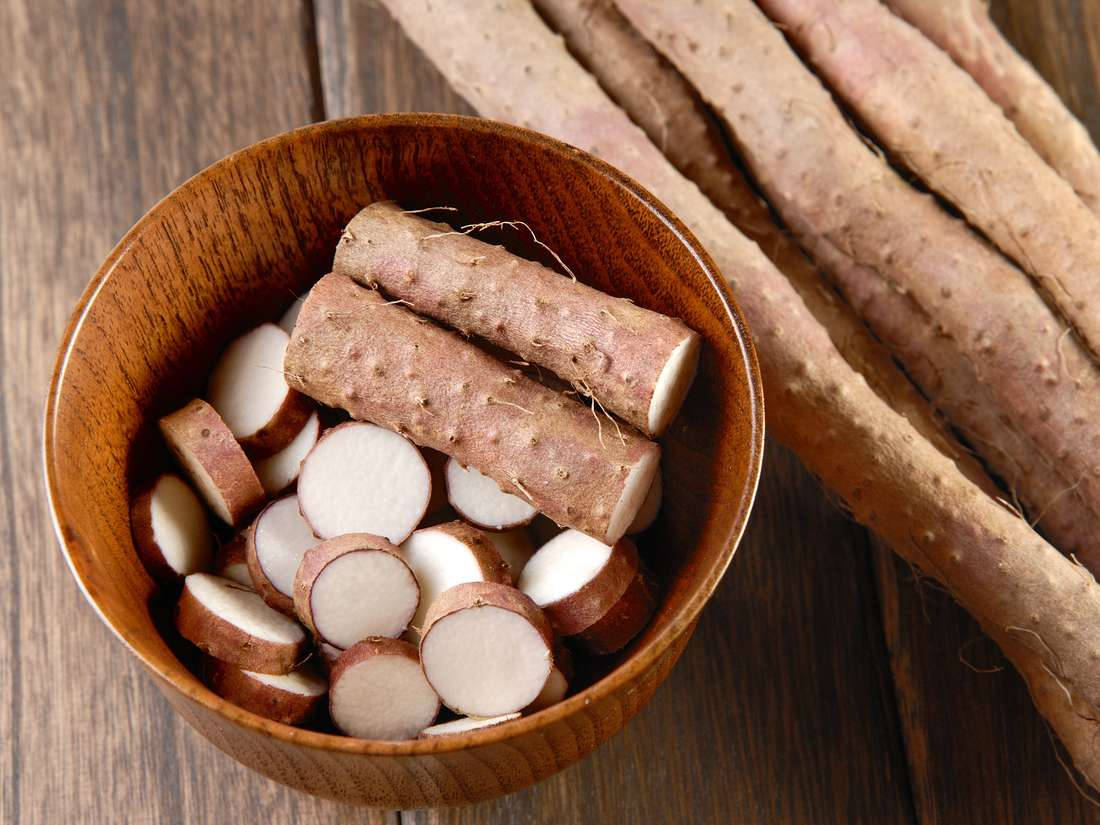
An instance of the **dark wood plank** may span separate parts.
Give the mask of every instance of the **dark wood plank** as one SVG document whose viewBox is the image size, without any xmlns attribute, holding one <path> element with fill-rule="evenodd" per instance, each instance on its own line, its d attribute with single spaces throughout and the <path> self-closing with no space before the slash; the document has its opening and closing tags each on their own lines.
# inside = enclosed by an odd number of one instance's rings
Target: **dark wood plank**
<svg viewBox="0 0 1100 825">
<path fill-rule="evenodd" d="M 6 658 L 0 672 L 0 820 L 6 823 L 201 823 L 359 821 L 394 821 L 396 817 L 357 811 L 297 794 L 244 769 L 190 730 L 170 709 L 141 668 L 99 622 L 78 591 L 57 549 L 44 500 L 40 464 L 41 413 L 56 343 L 80 292 L 109 249 L 141 212 L 193 172 L 240 146 L 308 121 L 320 114 L 311 17 L 308 2 L 189 0 L 185 2 L 14 0 L 0 7 L 0 402 L 0 513 L 4 550 L 0 555 L 0 633 Z"/>
<path fill-rule="evenodd" d="M 650 706 L 619 735 L 587 760 L 550 780 L 506 799 L 466 809 L 405 814 L 402 820 L 421 823 L 528 822 L 911 822 L 911 808 L 863 531 L 846 522 L 787 452 L 773 446 L 768 453 L 760 496 L 748 535 L 681 661 Z M 316 4 L 326 111 L 335 118 L 386 108 L 468 111 L 437 73 L 403 37 L 383 10 L 360 0 L 319 0 Z"/>
<path fill-rule="evenodd" d="M 949 597 L 930 585 L 916 586 L 911 570 L 880 549 L 876 561 L 886 636 L 892 659 L 900 719 L 905 733 L 914 797 L 923 824 L 1100 822 L 1100 811 L 1080 795 L 1058 761 L 1054 746 L 1021 681 L 1013 671 L 981 672 L 1004 665 L 1003 659 L 974 623 Z M 1095 137 L 1100 137 L 1100 0 L 993 0 L 992 9 L 999 25 L 1084 119 Z"/>
</svg>

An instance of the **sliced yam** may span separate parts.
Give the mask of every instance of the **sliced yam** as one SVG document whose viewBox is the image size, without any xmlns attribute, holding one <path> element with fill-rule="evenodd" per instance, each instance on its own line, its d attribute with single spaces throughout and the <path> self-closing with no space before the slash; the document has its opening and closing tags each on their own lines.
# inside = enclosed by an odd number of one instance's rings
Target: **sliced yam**
<svg viewBox="0 0 1100 825">
<path fill-rule="evenodd" d="M 401 546 L 402 557 L 414 573 L 420 587 L 420 604 L 411 622 L 413 628 L 422 630 L 428 610 L 441 593 L 458 584 L 466 582 L 487 581 L 508 584 L 512 583 L 508 567 L 486 535 L 479 530 L 460 521 L 416 530 Z"/>
<path fill-rule="evenodd" d="M 499 725 L 520 717 L 519 711 L 488 718 L 464 717 L 428 727 L 420 732 L 419 738 L 432 738 L 457 734 Z"/>
<path fill-rule="evenodd" d="M 485 535 L 492 544 L 508 568 L 513 582 L 517 582 L 523 568 L 536 549 L 526 528 L 517 528 L 502 532 L 486 532 Z"/>
<path fill-rule="evenodd" d="M 328 538 L 350 533 L 367 533 L 384 537 L 397 545 L 409 536 L 423 517 L 431 497 L 431 477 L 427 464 L 416 446 L 398 434 L 369 423 L 349 422 L 326 431 L 303 461 L 298 483 L 298 495 L 302 513 L 319 537 Z"/>
<path fill-rule="evenodd" d="M 398 548 L 383 538 L 367 534 L 348 534 L 324 541 L 304 554 L 294 579 L 294 604 L 298 615 L 319 641 L 347 650 L 367 637 L 398 637 L 405 631 L 416 612 L 420 599 L 420 590 L 414 573 L 403 559 Z"/>
<path fill-rule="evenodd" d="M 297 479 L 302 461 L 316 443 L 320 434 L 320 416 L 315 410 L 298 433 L 284 448 L 269 456 L 254 462 L 254 469 L 261 483 L 268 495 L 277 495 L 289 487 Z"/>
<path fill-rule="evenodd" d="M 425 675 L 445 705 L 461 715 L 491 717 L 519 711 L 535 700 L 545 684 L 553 665 L 553 634 L 548 619 L 532 600 L 511 586 L 488 582 L 469 582 L 452 587 L 437 598 L 428 613 L 420 647 L 421 660 Z"/>
<path fill-rule="evenodd" d="M 496 482 L 472 467 L 464 467 L 452 457 L 446 464 L 445 473 L 447 498 L 457 513 L 468 522 L 488 530 L 505 530 L 529 524 L 538 512 L 530 502 L 517 496 L 504 492 Z"/>
<path fill-rule="evenodd" d="M 633 542 L 624 538 L 611 547 L 575 530 L 568 530 L 553 539 L 538 550 L 525 567 L 518 587 L 542 608 L 558 633 L 567 637 L 575 637 L 594 652 L 612 652 L 625 644 L 645 626 L 655 604 L 651 590 L 644 579 L 640 560 Z"/>
<path fill-rule="evenodd" d="M 307 296 L 303 295 L 295 299 L 280 318 L 278 322 L 278 326 L 289 335 L 293 332 L 298 316 Z"/>
<path fill-rule="evenodd" d="M 200 399 L 194 399 L 179 410 L 159 420 L 159 427 L 168 445 L 202 497 L 220 519 L 231 526 L 237 526 L 256 511 L 265 499 L 264 490 L 246 455 L 228 427 L 211 405 Z"/>
<path fill-rule="evenodd" d="M 306 551 L 320 543 L 307 522 L 300 514 L 297 495 L 289 495 L 268 504 L 255 519 L 246 534 L 246 556 L 253 587 L 271 607 L 294 616 L 294 583 L 297 570 Z"/>
<path fill-rule="evenodd" d="M 306 664 L 287 674 L 277 675 L 249 671 L 208 656 L 204 668 L 205 680 L 213 691 L 239 707 L 261 716 L 289 725 L 298 725 L 313 718 L 324 702 L 328 691 L 327 680 L 315 669 Z"/>
<path fill-rule="evenodd" d="M 198 573 L 187 576 L 176 610 L 176 626 L 181 635 L 209 655 L 247 670 L 271 674 L 291 673 L 308 655 L 308 638 L 302 627 L 295 621 L 267 605 L 257 593 L 234 582 L 211 574 Z"/>
<path fill-rule="evenodd" d="M 249 588 L 253 588 L 253 584 L 247 561 L 247 537 L 245 533 L 240 533 L 219 549 L 215 559 L 212 571 L 215 575 L 228 579 Z"/>
<path fill-rule="evenodd" d="M 212 560 L 214 541 L 203 505 L 190 486 L 174 474 L 163 474 L 156 478 L 133 502 L 131 508 L 131 527 L 135 546 L 143 563 L 152 576 L 162 582 L 172 582 L 190 574 L 208 569 Z"/>
<path fill-rule="evenodd" d="M 265 323 L 246 333 L 229 344 L 213 368 L 207 394 L 210 403 L 219 414 L 242 447 L 250 454 L 259 457 L 270 455 L 285 448 L 300 431 L 311 413 L 312 407 L 308 399 L 288 386 L 283 373 L 283 365 L 289 335 L 276 324 Z"/>
<path fill-rule="evenodd" d="M 560 702 L 567 694 L 574 675 L 572 656 L 568 648 L 559 639 L 555 641 L 554 654 L 554 663 L 546 682 L 536 699 L 526 708 L 524 712 L 535 712 Z"/>
<path fill-rule="evenodd" d="M 333 723 L 346 734 L 363 739 L 401 740 L 414 738 L 434 721 L 440 710 L 440 700 L 423 674 L 416 648 L 405 641 L 388 638 L 372 638 L 359 642 L 347 650 L 338 658 L 330 673 L 329 710 Z"/>
<path fill-rule="evenodd" d="M 634 535 L 642 532 L 650 528 L 656 519 L 660 509 L 663 491 L 661 474 L 658 469 L 645 500 L 627 531 L 627 535 Z"/>
</svg>

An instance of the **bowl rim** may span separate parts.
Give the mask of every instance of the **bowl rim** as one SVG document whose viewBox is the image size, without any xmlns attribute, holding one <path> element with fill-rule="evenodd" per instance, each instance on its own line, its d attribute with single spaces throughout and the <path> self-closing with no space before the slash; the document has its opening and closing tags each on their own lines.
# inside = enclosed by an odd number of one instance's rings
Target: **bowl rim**
<svg viewBox="0 0 1100 825">
<path fill-rule="evenodd" d="M 323 121 L 287 131 L 243 147 L 197 172 L 149 208 L 112 249 L 81 295 L 63 333 L 49 383 L 44 414 L 42 453 L 45 485 L 52 524 L 64 559 L 87 602 L 119 641 L 156 677 L 193 701 L 243 727 L 293 744 L 321 750 L 377 756 L 429 755 L 506 742 L 572 716 L 575 710 L 614 693 L 623 685 L 642 676 L 696 620 L 723 577 L 742 538 L 756 495 L 762 467 L 765 428 L 763 391 L 755 349 L 741 310 L 709 255 L 681 220 L 643 186 L 601 159 L 544 134 L 507 123 L 470 116 L 438 113 L 373 114 Z M 115 267 L 166 204 L 252 153 L 276 149 L 300 140 L 394 126 L 433 129 L 455 129 L 495 134 L 582 164 L 608 178 L 648 209 L 687 249 L 715 292 L 737 343 L 749 385 L 749 470 L 736 514 L 730 525 L 723 552 L 716 558 L 700 587 L 686 597 L 667 626 L 608 674 L 585 689 L 548 708 L 510 722 L 454 736 L 400 741 L 367 740 L 287 726 L 247 711 L 214 694 L 176 659 L 174 667 L 163 667 L 142 652 L 142 638 L 112 623 L 94 598 L 75 559 L 78 543 L 63 523 L 56 467 L 59 458 L 54 449 L 59 397 L 78 334 L 95 299 L 110 280 Z M 184 673 L 190 682 L 180 682 Z"/>
</svg>

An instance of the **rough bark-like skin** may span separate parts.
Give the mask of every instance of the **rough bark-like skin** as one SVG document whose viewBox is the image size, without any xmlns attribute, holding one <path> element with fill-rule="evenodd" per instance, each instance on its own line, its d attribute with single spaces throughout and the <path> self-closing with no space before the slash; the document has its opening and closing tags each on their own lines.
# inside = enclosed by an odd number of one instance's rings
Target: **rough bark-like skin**
<svg viewBox="0 0 1100 825">
<path fill-rule="evenodd" d="M 829 96 L 757 9 L 748 3 L 705 2 L 680 13 L 691 16 L 693 33 L 709 25 L 711 36 L 689 41 L 666 32 L 667 7 L 625 0 L 622 5 L 692 77 L 725 116 L 749 164 L 787 222 L 881 339 L 890 345 L 922 389 L 969 439 L 1055 544 L 1100 571 L 1100 534 L 1092 527 L 1100 513 L 1100 434 L 1100 410 L 1100 372 L 1058 316 L 1040 299 L 1025 276 L 928 197 L 917 193 L 857 137 Z M 713 75 L 715 62 L 729 67 L 725 74 Z"/>
<path fill-rule="evenodd" d="M 992 22 L 985 0 L 886 0 L 888 5 L 946 51 L 989 95 L 1043 159 L 1064 177 L 1093 212 L 1100 214 L 1100 154 L 1085 127 L 1072 113 L 1054 90 L 1005 38 Z"/>
<path fill-rule="evenodd" d="M 436 0 L 382 0 L 404 29 L 481 114 L 534 127 L 601 155 L 654 191 L 699 237 L 730 282 L 753 332 L 768 397 L 769 426 L 845 503 L 857 520 L 875 530 L 899 553 L 942 581 L 962 604 L 989 629 L 1025 628 L 1044 640 L 1016 630 L 1021 642 L 1005 651 L 1025 675 L 1036 674 L 1032 694 L 1042 714 L 1057 720 L 1066 704 L 1062 683 L 1081 706 L 1100 707 L 1100 591 L 1094 579 L 1043 541 L 1027 524 L 983 493 L 885 403 L 853 372 L 787 281 L 691 184 L 684 180 L 575 63 L 524 1 L 502 0 L 441 4 Z M 1079 768 L 1096 767 L 1095 723 L 1081 721 L 1080 726 L 1060 726 L 1058 730 Z M 712 68 L 712 73 L 732 85 L 737 74 Z M 1087 772 L 1091 782 L 1100 786 L 1100 769 Z M 1047 661 L 1058 679 L 1041 670 Z M 688 4 L 676 4 L 676 12 L 684 14 Z"/>
<path fill-rule="evenodd" d="M 459 520 L 435 526 L 426 529 L 446 534 L 463 544 L 477 563 L 483 580 L 508 585 L 513 584 L 509 567 L 497 551 L 492 543 L 481 530 Z"/>
<path fill-rule="evenodd" d="M 220 504 L 209 499 L 203 485 L 196 480 L 194 487 L 220 518 L 226 521 L 232 526 L 238 526 L 261 506 L 267 496 L 249 460 L 225 423 L 208 403 L 200 399 L 194 399 L 179 410 L 159 420 L 159 426 L 168 446 L 178 457 L 189 455 L 203 468 L 216 488 L 222 500 Z"/>
<path fill-rule="evenodd" d="M 572 638 L 593 654 L 602 655 L 613 653 L 623 648 L 644 629 L 658 604 L 659 587 L 654 576 L 645 569 L 643 564 L 622 595 L 606 612 L 602 618 Z"/>
<path fill-rule="evenodd" d="M 503 248 L 452 230 L 450 226 L 407 213 L 393 202 L 377 202 L 361 210 L 345 229 L 336 250 L 332 270 L 405 301 L 418 314 L 434 318 L 465 333 L 473 333 L 557 374 L 648 435 L 659 436 L 661 429 L 651 429 L 651 403 L 658 378 L 676 347 L 691 340 L 698 349 L 698 335 L 681 322 L 603 293 L 539 264 L 513 255 Z M 665 425 L 677 412 L 682 398 L 659 416 Z"/>
<path fill-rule="evenodd" d="M 576 590 L 558 600 L 541 606 L 556 631 L 561 636 L 572 636 L 580 633 L 601 620 L 623 595 L 638 572 L 640 561 L 636 547 L 630 539 L 624 538 L 616 542 L 605 564 L 595 575 Z"/>
<path fill-rule="evenodd" d="M 887 148 L 930 186 L 955 205 L 1003 251 L 1027 271 L 1091 349 L 1100 354 L 1100 218 L 1089 210 L 1065 179 L 1043 161 L 973 79 L 927 38 L 875 0 L 763 0 L 759 4 L 779 23 L 834 89 Z"/>
<path fill-rule="evenodd" d="M 233 664 L 245 670 L 262 673 L 280 675 L 294 670 L 308 656 L 308 636 L 302 632 L 300 643 L 292 644 L 275 642 L 253 636 L 209 610 L 192 594 L 185 581 L 184 587 L 177 604 L 175 624 L 180 635 L 214 658 Z M 233 587 L 244 588 L 232 582 Z"/>
<path fill-rule="evenodd" d="M 559 524 L 568 525 L 608 542 L 620 538 L 609 535 L 610 521 L 632 467 L 660 452 L 658 446 L 628 427 L 622 427 L 622 440 L 609 419 L 599 420 L 590 409 L 527 378 L 453 333 L 438 327 L 346 277 L 333 273 L 322 278 L 312 289 L 302 309 L 287 352 L 285 366 L 290 384 L 324 404 L 344 408 L 353 416 L 395 430 L 421 445 L 440 450 L 494 479 L 506 491 L 522 497 Z"/>
<path fill-rule="evenodd" d="M 327 694 L 305 695 L 280 689 L 260 682 L 238 667 L 208 656 L 204 664 L 204 679 L 214 692 L 241 708 L 281 723 L 291 725 L 299 725 L 310 720 L 327 700 Z"/>
<path fill-rule="evenodd" d="M 988 493 L 996 494 L 996 487 L 976 460 L 949 434 L 943 421 L 851 309 L 841 301 L 790 237 L 778 227 L 767 206 L 732 162 L 717 126 L 689 82 L 616 10 L 611 0 L 535 0 L 534 5 L 564 37 L 568 48 L 589 69 L 608 93 L 664 152 L 670 162 L 695 184 L 747 237 L 754 241 L 788 278 L 814 317 L 825 327 L 838 351 L 867 381 L 871 388 Z"/>
<path fill-rule="evenodd" d="M 317 630 L 313 615 L 312 594 L 313 584 L 329 564 L 348 553 L 363 552 L 385 552 L 396 558 L 407 571 L 412 582 L 418 593 L 418 599 L 407 619 L 411 620 L 419 604 L 419 585 L 412 571 L 401 556 L 399 548 L 382 537 L 364 533 L 341 535 L 321 542 L 307 551 L 303 556 L 294 580 L 294 591 L 293 606 L 298 617 L 314 636 L 320 644 L 330 644 Z"/>
</svg>

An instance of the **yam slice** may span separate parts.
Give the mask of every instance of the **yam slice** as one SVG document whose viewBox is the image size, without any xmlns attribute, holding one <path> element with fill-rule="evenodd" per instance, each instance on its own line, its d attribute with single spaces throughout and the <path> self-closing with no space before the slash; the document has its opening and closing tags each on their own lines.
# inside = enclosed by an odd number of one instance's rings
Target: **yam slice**
<svg viewBox="0 0 1100 825">
<path fill-rule="evenodd" d="M 254 463 L 256 474 L 268 495 L 277 495 L 289 487 L 297 479 L 302 461 L 316 443 L 320 434 L 320 417 L 314 410 L 298 433 L 284 448 L 273 454 Z"/>
<path fill-rule="evenodd" d="M 308 655 L 308 636 L 297 622 L 267 605 L 257 593 L 230 580 L 204 573 L 196 573 L 186 577 L 176 612 L 176 626 L 181 635 L 209 655 L 247 670 L 271 674 L 285 674 L 295 669 Z"/>
<path fill-rule="evenodd" d="M 545 685 L 553 664 L 553 634 L 548 619 L 532 600 L 511 586 L 488 582 L 468 582 L 453 587 L 443 593 L 429 609 L 420 646 L 421 660 L 425 675 L 443 703 L 457 713 L 468 716 L 491 717 L 519 711 L 534 701 Z"/>
<path fill-rule="evenodd" d="M 422 629 L 428 610 L 441 593 L 457 584 L 475 581 L 487 581 L 512 584 L 508 567 L 485 534 L 475 528 L 460 521 L 456 521 L 415 531 L 401 546 L 402 557 L 413 571 L 420 586 L 420 604 L 411 622 L 413 628 Z"/>
<path fill-rule="evenodd" d="M 489 530 L 506 530 L 529 524 L 537 513 L 535 507 L 522 498 L 502 491 L 497 483 L 472 467 L 464 467 L 452 457 L 447 463 L 445 471 L 447 497 L 451 505 L 462 518 L 474 525 Z"/>
<path fill-rule="evenodd" d="M 465 717 L 434 725 L 424 729 L 419 733 L 419 738 L 432 738 L 457 734 L 499 725 L 520 717 L 519 711 L 490 718 Z"/>
<path fill-rule="evenodd" d="M 215 559 L 212 572 L 216 575 L 236 582 L 249 588 L 253 588 L 253 584 L 247 561 L 247 537 L 245 533 L 240 533 L 219 549 Z"/>
<path fill-rule="evenodd" d="M 567 637 L 575 637 L 593 652 L 606 653 L 619 649 L 643 628 L 655 605 L 652 588 L 643 580 L 640 560 L 633 542 L 624 537 L 611 547 L 575 530 L 567 530 L 537 550 L 525 567 L 519 582 L 520 589 L 542 608 L 558 633 Z"/>
<path fill-rule="evenodd" d="M 271 455 L 287 446 L 301 430 L 313 409 L 310 400 L 288 386 L 283 373 L 283 365 L 289 335 L 276 324 L 264 323 L 230 343 L 213 368 L 208 387 L 207 398 L 245 451 L 256 457 Z"/>
<path fill-rule="evenodd" d="M 194 399 L 182 408 L 160 419 L 159 427 L 168 445 L 202 497 L 220 519 L 231 526 L 238 526 L 261 506 L 265 498 L 264 490 L 246 455 L 228 427 L 211 405 L 200 399 Z"/>
<path fill-rule="evenodd" d="M 517 528 L 501 532 L 486 532 L 485 535 L 508 567 L 513 583 L 518 580 L 523 568 L 536 549 L 526 528 Z"/>
<path fill-rule="evenodd" d="M 381 537 L 365 534 L 348 534 L 324 541 L 305 553 L 294 579 L 294 605 L 300 618 L 318 640 L 346 650 L 367 637 L 398 637 L 403 633 L 416 613 L 421 596 L 416 577 L 395 546 Z"/>
<path fill-rule="evenodd" d="M 298 482 L 298 494 L 302 513 L 319 537 L 328 538 L 350 533 L 367 533 L 384 537 L 396 545 L 406 540 L 424 516 L 431 496 L 431 479 L 428 467 L 416 446 L 398 434 L 369 423 L 349 422 L 326 431 L 303 461 Z"/>
<path fill-rule="evenodd" d="M 300 513 L 297 495 L 292 494 L 270 503 L 260 513 L 247 531 L 246 545 L 247 559 L 252 586 L 271 607 L 294 616 L 294 580 L 301 561 L 306 552 L 320 542 Z"/>
<path fill-rule="evenodd" d="M 305 665 L 287 674 L 275 675 L 249 671 L 208 656 L 204 668 L 205 680 L 214 692 L 241 708 L 284 724 L 298 725 L 314 717 L 326 698 L 328 686 L 325 678 L 312 667 Z"/>
<path fill-rule="evenodd" d="M 190 486 L 174 474 L 163 474 L 156 478 L 133 502 L 131 508 L 131 527 L 135 546 L 143 563 L 152 576 L 161 582 L 172 582 L 192 573 L 209 569 L 213 553 L 213 538 L 203 505 Z"/>
<path fill-rule="evenodd" d="M 329 708 L 333 723 L 346 734 L 364 739 L 399 740 L 414 738 L 434 721 L 440 710 L 440 700 L 423 674 L 416 648 L 402 640 L 387 638 L 372 638 L 359 642 L 344 652 L 333 666 L 330 677 Z"/>
</svg>

